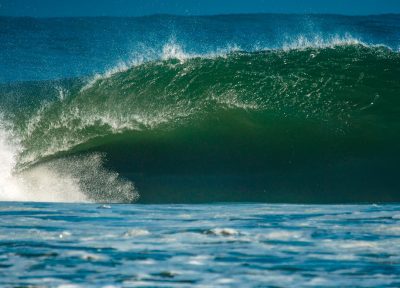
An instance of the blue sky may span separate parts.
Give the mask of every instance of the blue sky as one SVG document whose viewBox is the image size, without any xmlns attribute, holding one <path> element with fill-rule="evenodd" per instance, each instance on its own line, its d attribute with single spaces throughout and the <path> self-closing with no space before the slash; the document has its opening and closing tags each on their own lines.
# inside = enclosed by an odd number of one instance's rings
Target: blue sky
<svg viewBox="0 0 400 288">
<path fill-rule="evenodd" d="M 137 16 L 162 13 L 188 15 L 224 14 L 231 13 L 328 13 L 356 15 L 391 13 L 400 13 L 400 0 L 0 0 L 0 15 L 7 16 L 59 17 L 70 16 Z"/>
</svg>

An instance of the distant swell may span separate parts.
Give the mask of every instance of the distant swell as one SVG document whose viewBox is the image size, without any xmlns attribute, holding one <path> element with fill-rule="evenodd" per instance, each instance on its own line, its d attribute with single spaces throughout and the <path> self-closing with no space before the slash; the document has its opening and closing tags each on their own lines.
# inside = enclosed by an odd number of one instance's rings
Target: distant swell
<svg viewBox="0 0 400 288">
<path fill-rule="evenodd" d="M 24 99 L 53 89 L 54 97 L 45 96 L 35 105 L 20 104 L 19 108 L 8 112 L 5 117 L 19 140 L 20 151 L 8 162 L 19 175 L 38 173 L 44 169 L 71 176 L 71 184 L 80 174 L 88 172 L 92 180 L 79 180 L 76 185 L 88 199 L 130 202 L 137 198 L 133 182 L 146 201 L 181 201 L 183 192 L 192 193 L 195 200 L 278 201 L 323 202 L 323 198 L 333 201 L 361 201 L 374 199 L 372 191 L 361 192 L 383 181 L 387 182 L 386 200 L 398 199 L 398 187 L 392 169 L 399 158 L 398 147 L 400 143 L 400 79 L 400 54 L 382 46 L 369 46 L 352 40 L 312 44 L 302 39 L 288 49 L 267 50 L 255 52 L 235 51 L 207 56 L 185 55 L 180 46 L 166 46 L 164 58 L 122 67 L 102 76 L 97 76 L 88 83 L 80 79 L 55 82 L 26 83 Z M 220 189 L 225 197 L 203 196 L 209 187 L 211 192 Z M 342 194 L 325 196 L 324 191 L 328 186 Z M 154 200 L 157 188 L 171 194 Z M 120 191 L 114 197 L 106 191 L 114 188 Z M 347 197 L 345 188 L 357 192 Z M 358 170 L 350 178 L 348 171 Z"/>
</svg>

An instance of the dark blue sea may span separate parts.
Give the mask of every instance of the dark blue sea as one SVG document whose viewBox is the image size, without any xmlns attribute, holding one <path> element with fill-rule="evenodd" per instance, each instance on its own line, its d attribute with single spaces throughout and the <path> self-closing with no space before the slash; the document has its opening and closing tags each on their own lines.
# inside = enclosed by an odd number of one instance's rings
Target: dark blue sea
<svg viewBox="0 0 400 288">
<path fill-rule="evenodd" d="M 132 18 L 26 18 L 0 17 L 0 287 L 311 287 L 400 287 L 400 204 L 400 106 L 400 15 L 390 14 L 373 16 L 251 14 L 245 15 L 189 16 L 158 15 Z"/>
</svg>

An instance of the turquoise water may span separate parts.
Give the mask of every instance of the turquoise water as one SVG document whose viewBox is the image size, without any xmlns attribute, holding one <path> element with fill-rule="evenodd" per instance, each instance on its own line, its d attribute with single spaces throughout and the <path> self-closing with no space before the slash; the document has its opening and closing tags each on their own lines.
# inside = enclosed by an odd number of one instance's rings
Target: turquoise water
<svg viewBox="0 0 400 288">
<path fill-rule="evenodd" d="M 179 205 L 119 205 L 28 203 L 2 203 L 0 205 L 0 271 L 1 287 L 400 287 L 400 205 L 289 205 L 249 204 Z"/>
</svg>

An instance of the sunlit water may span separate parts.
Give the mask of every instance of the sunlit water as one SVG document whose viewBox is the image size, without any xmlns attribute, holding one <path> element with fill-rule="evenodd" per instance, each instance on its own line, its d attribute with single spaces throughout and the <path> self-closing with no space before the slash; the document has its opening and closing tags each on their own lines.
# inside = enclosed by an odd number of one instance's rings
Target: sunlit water
<svg viewBox="0 0 400 288">
<path fill-rule="evenodd" d="M 310 287 L 400 287 L 400 205 L 279 205 L 257 204 L 175 205 L 112 205 L 86 204 L 52 204 L 0 202 L 0 275 L 1 287 L 211 287 Z"/>
</svg>

